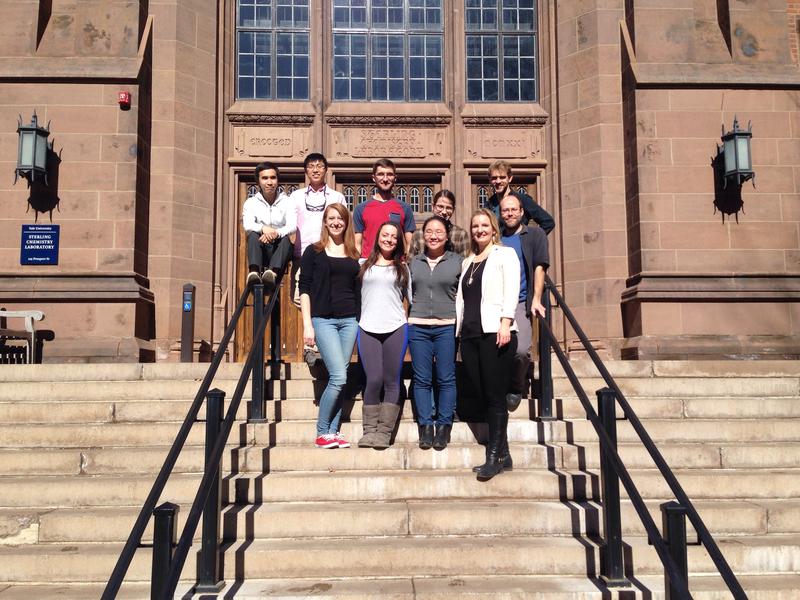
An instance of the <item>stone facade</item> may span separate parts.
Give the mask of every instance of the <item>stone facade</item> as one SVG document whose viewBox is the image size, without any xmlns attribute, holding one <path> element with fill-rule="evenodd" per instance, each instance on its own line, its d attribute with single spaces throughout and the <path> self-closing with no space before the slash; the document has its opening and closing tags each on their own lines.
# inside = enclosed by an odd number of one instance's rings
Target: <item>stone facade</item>
<svg viewBox="0 0 800 600">
<path fill-rule="evenodd" d="M 444 101 L 419 103 L 335 102 L 331 100 L 329 2 L 310 2 L 309 101 L 236 100 L 236 3 L 189 0 L 112 1 L 0 0 L 0 124 L 0 166 L 7 175 L 0 183 L 6 203 L 0 218 L 0 306 L 43 309 L 56 338 L 44 350 L 47 360 L 175 360 L 181 320 L 181 288 L 186 281 L 197 285 L 195 341 L 217 342 L 241 290 L 238 212 L 257 161 L 277 160 L 285 181 L 302 184 L 302 160 L 308 152 L 322 150 L 331 162 L 330 185 L 368 184 L 372 161 L 383 154 L 397 160 L 400 180 L 450 188 L 458 195 L 457 222 L 466 226 L 489 163 L 497 157 L 512 162 L 518 182 L 534 185 L 536 199 L 555 216 L 558 226 L 551 236 L 552 274 L 591 339 L 613 357 L 800 356 L 800 312 L 797 301 L 800 266 L 800 77 L 797 46 L 800 3 L 794 1 L 600 0 L 540 3 L 537 15 L 538 103 L 468 103 L 465 92 L 465 17 L 461 1 L 444 1 Z M 35 109 L 61 154 L 53 211 L 21 182 L 13 185 L 19 114 L 26 122 Z M 735 116 L 743 126 L 752 121 L 755 186 L 744 184 L 740 197 L 720 188 L 712 166 L 723 127 L 730 130 Z M 61 224 L 59 266 L 19 266 L 20 226 L 35 220 Z M 117 106 L 118 91 L 132 92 L 130 111 Z M 557 321 L 558 332 L 572 348 L 574 332 Z"/>
</svg>

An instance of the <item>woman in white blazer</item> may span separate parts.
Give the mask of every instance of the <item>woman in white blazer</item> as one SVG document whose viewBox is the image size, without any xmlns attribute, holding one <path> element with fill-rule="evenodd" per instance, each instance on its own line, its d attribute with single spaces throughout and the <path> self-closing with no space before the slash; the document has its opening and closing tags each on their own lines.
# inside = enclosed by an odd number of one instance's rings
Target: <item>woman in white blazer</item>
<svg viewBox="0 0 800 600">
<path fill-rule="evenodd" d="M 472 253 L 463 261 L 461 276 L 456 297 L 456 332 L 460 339 L 461 355 L 465 370 L 476 393 L 486 405 L 489 438 L 486 450 L 486 463 L 473 469 L 479 481 L 486 481 L 505 470 L 510 470 L 512 466 L 507 439 L 508 410 L 505 398 L 508 391 L 517 344 L 514 317 L 520 290 L 520 263 L 515 251 L 511 248 L 502 246 L 498 223 L 493 213 L 486 209 L 478 209 L 472 215 L 470 229 Z"/>
</svg>

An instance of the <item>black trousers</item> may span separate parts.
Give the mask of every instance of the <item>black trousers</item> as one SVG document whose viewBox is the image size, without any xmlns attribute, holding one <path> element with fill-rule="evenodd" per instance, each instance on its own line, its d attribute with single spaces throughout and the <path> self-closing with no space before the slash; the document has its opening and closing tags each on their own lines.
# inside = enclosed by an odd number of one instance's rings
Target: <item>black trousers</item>
<svg viewBox="0 0 800 600">
<path fill-rule="evenodd" d="M 293 246 L 289 237 L 287 236 L 282 237 L 270 243 L 263 243 L 259 241 L 260 234 L 255 232 L 248 232 L 247 237 L 247 248 L 248 264 L 250 268 L 257 267 L 259 271 L 267 267 L 277 273 L 282 270 L 293 253 Z"/>
<path fill-rule="evenodd" d="M 471 388 L 468 393 L 473 396 L 479 397 L 488 410 L 493 408 L 507 410 L 506 395 L 509 390 L 517 344 L 516 332 L 512 332 L 510 343 L 498 348 L 496 344 L 496 333 L 486 333 L 479 337 L 461 338 L 460 347 L 464 370 Z"/>
</svg>

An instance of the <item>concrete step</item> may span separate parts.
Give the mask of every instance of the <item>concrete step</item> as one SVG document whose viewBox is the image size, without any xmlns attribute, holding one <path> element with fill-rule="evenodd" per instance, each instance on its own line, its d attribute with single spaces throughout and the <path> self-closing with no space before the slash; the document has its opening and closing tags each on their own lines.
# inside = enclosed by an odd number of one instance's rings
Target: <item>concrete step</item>
<svg viewBox="0 0 800 600">
<path fill-rule="evenodd" d="M 223 457 L 223 470 L 227 473 L 255 473 L 289 471 L 393 470 L 462 469 L 484 462 L 485 447 L 474 444 L 450 444 L 445 451 L 420 450 L 416 444 L 397 444 L 381 452 L 340 452 L 336 450 L 321 450 L 311 445 L 257 446 L 240 447 L 232 442 Z M 41 448 L 0 450 L 0 475 L 93 475 L 158 473 L 169 450 L 168 446 L 55 449 Z M 781 443 L 761 445 L 722 446 L 718 444 L 687 443 L 662 445 L 660 450 L 670 466 L 679 469 L 702 468 L 791 468 L 800 463 L 800 443 Z M 517 468 L 564 468 L 574 470 L 599 467 L 600 451 L 598 445 L 547 444 L 512 443 L 511 450 Z M 175 467 L 175 473 L 201 473 L 204 465 L 204 448 L 200 446 L 186 446 Z M 654 463 L 641 444 L 632 443 L 619 445 L 620 455 L 628 468 L 654 468 Z"/>
<path fill-rule="evenodd" d="M 202 379 L 209 367 L 209 363 L 175 363 L 162 362 L 142 364 L 70 364 L 61 368 L 51 363 L 39 365 L 3 365 L 4 381 L 101 381 L 155 379 Z M 642 378 L 665 377 L 681 378 L 734 377 L 800 377 L 800 364 L 791 360 L 755 360 L 661 361 L 620 361 L 610 360 L 604 364 L 614 378 Z M 580 377 L 597 378 L 599 374 L 590 359 L 574 357 L 570 361 L 570 365 Z M 310 377 L 309 370 L 304 362 L 282 364 L 282 377 L 297 379 Z M 237 379 L 244 363 L 223 363 L 219 365 L 218 378 Z M 554 378 L 565 378 L 562 367 L 554 356 L 553 365 Z M 536 361 L 533 366 L 538 368 Z"/>
<path fill-rule="evenodd" d="M 592 573 L 599 558 L 596 543 L 586 538 L 532 537 L 499 537 L 448 536 L 427 538 L 409 537 L 394 539 L 388 544 L 384 538 L 351 539 L 337 544 L 335 553 L 330 552 L 330 545 L 314 540 L 248 540 L 226 547 L 223 573 L 227 580 L 272 577 L 285 578 L 454 576 L 479 575 L 487 572 L 497 575 L 555 575 L 584 576 Z M 101 582 L 106 579 L 121 548 L 120 544 L 79 544 L 72 546 L 53 544 L 34 547 L 0 548 L 0 560 L 5 567 L 0 573 L 0 582 L 65 581 Z M 800 539 L 796 536 L 753 536 L 746 538 L 723 538 L 718 540 L 720 548 L 734 572 L 743 575 L 794 575 L 800 567 Z M 645 538 L 627 538 L 633 552 L 632 571 L 637 575 L 661 575 L 664 567 Z M 717 572 L 703 548 L 691 545 L 688 550 L 690 571 L 695 574 L 709 574 Z M 146 581 L 149 577 L 149 551 L 144 548 L 139 550 L 128 572 L 128 581 Z M 194 574 L 193 562 L 188 560 L 182 576 L 190 579 Z"/>
<path fill-rule="evenodd" d="M 670 419 L 648 419 L 642 421 L 649 434 L 657 443 L 672 442 L 757 442 L 800 441 L 800 431 L 795 420 L 789 419 L 719 421 L 712 419 L 696 419 L 677 422 Z M 544 443 L 548 442 L 597 443 L 597 436 L 591 423 L 585 420 L 537 422 L 509 419 L 508 434 L 510 442 Z M 314 421 L 285 421 L 274 424 L 256 424 L 247 426 L 257 444 L 270 445 L 294 444 L 301 445 L 310 443 L 315 433 Z M 458 444 L 486 440 L 486 424 L 455 423 L 450 438 Z M 408 421 L 400 421 L 393 439 L 395 443 L 418 443 L 418 430 L 416 424 Z M 619 442 L 639 442 L 639 437 L 627 421 L 619 421 L 617 432 Z M 356 440 L 362 435 L 362 427 L 359 422 L 342 423 L 341 433 L 350 440 Z"/>
<path fill-rule="evenodd" d="M 549 535 L 570 536 L 582 534 L 599 535 L 602 530 L 602 508 L 594 502 L 489 500 L 453 500 L 446 503 L 434 501 L 350 502 L 277 502 L 259 505 L 229 505 L 223 511 L 223 527 L 226 540 L 240 539 L 428 535 L 527 535 L 534 536 Z M 43 510 L 7 509 L 0 511 L 4 544 L 112 542 L 125 540 L 139 511 L 140 507 L 94 507 L 88 508 Z M 755 535 L 800 533 L 800 525 L 792 518 L 800 507 L 800 501 L 738 501 L 700 500 L 694 505 L 713 535 Z M 645 529 L 629 501 L 622 501 L 623 535 L 644 535 Z M 647 505 L 657 523 L 661 522 L 659 506 L 663 500 L 648 500 Z M 190 506 L 184 505 L 179 513 L 179 527 L 182 528 Z M 151 521 L 144 539 L 151 541 Z M 690 537 L 694 537 L 693 528 L 687 523 Z"/>
<path fill-rule="evenodd" d="M 299 473 L 273 473 L 265 477 L 249 478 L 243 475 L 236 482 L 236 501 L 240 503 L 255 503 L 263 501 L 320 501 L 328 499 L 363 501 L 380 500 L 455 498 L 569 499 L 574 500 L 597 499 L 599 494 L 599 477 L 596 473 L 576 471 L 515 470 L 495 478 L 485 485 L 477 485 L 472 472 L 443 470 L 435 471 L 383 471 L 366 477 L 357 471 L 309 474 Z M 761 499 L 800 498 L 800 471 L 796 469 L 766 471 L 760 470 L 714 470 L 694 469 L 674 471 L 685 492 L 694 500 L 709 499 Z M 644 498 L 668 498 L 672 495 L 658 470 L 632 470 L 631 474 L 638 489 Z"/>
<path fill-rule="evenodd" d="M 136 399 L 105 399 L 88 401 L 73 399 L 54 403 L 47 399 L 20 401 L 13 400 L 0 401 L 0 424 L 160 422 L 182 421 L 191 406 L 192 398 L 181 399 L 160 398 L 156 400 Z M 667 398 L 645 397 L 633 397 L 628 400 L 640 419 L 706 419 L 713 418 L 742 419 L 783 419 L 800 417 L 800 404 L 795 397 L 756 398 L 752 397 Z M 318 413 L 318 403 L 310 397 L 266 401 L 267 418 L 274 421 L 316 420 Z M 559 398 L 554 401 L 554 415 L 560 419 L 585 419 L 585 411 L 577 398 Z M 537 399 L 524 401 L 509 417 L 513 420 L 534 420 L 539 413 Z M 343 420 L 361 422 L 363 402 L 358 399 L 344 403 Z M 242 400 L 237 415 L 238 420 L 245 420 L 247 415 L 247 402 L 251 399 L 248 393 Z M 406 401 L 402 416 L 403 420 L 414 420 L 412 401 Z M 198 416 L 204 419 L 205 407 L 204 403 Z M 622 410 L 618 409 L 618 417 L 623 418 Z"/>
<path fill-rule="evenodd" d="M 155 481 L 154 475 L 123 476 L 70 476 L 6 477 L 0 478 L 0 508 L 42 508 L 108 506 L 141 506 Z M 176 474 L 169 478 L 162 500 L 179 503 L 192 501 L 195 495 L 202 475 L 184 474 Z"/>
<path fill-rule="evenodd" d="M 34 424 L 23 427 L 9 424 L 0 424 L 0 448 L 77 448 L 164 445 L 171 444 L 179 428 L 179 422 L 137 423 Z M 716 442 L 800 442 L 800 430 L 793 419 L 748 420 L 744 419 L 722 421 L 710 419 L 693 419 L 680 422 L 666 419 L 649 419 L 643 421 L 652 438 L 659 444 L 669 443 Z M 591 424 L 585 420 L 542 422 L 511 419 L 507 428 L 511 443 L 534 443 L 563 442 L 581 444 L 596 444 L 597 437 Z M 287 421 L 256 424 L 237 423 L 232 433 L 230 441 L 239 445 L 255 444 L 268 446 L 289 444 L 304 445 L 312 443 L 315 433 L 314 421 Z M 455 423 L 451 438 L 456 443 L 472 443 L 486 439 L 486 424 Z M 394 441 L 398 443 L 418 443 L 418 430 L 415 423 L 406 420 L 399 423 Z M 628 422 L 618 422 L 618 437 L 621 443 L 639 441 Z M 362 433 L 361 422 L 342 423 L 342 435 L 356 442 Z M 204 436 L 204 425 L 197 422 L 190 433 L 189 444 L 201 444 Z"/>
<path fill-rule="evenodd" d="M 3 382 L 67 382 L 169 380 L 195 380 L 199 383 L 207 373 L 210 363 L 161 363 L 130 363 L 110 364 L 106 363 L 84 364 L 73 364 L 58 366 L 51 363 L 35 365 L 3 365 Z M 280 376 L 285 379 L 310 379 L 311 375 L 306 363 L 285 363 L 281 365 Z M 224 362 L 219 365 L 215 380 L 238 380 L 243 368 L 244 363 L 230 363 Z M 270 367 L 266 364 L 265 372 L 268 379 L 271 372 Z"/>
<path fill-rule="evenodd" d="M 180 583 L 174 596 L 189 599 L 236 598 L 240 600 L 260 600 L 267 597 L 279 600 L 294 600 L 308 597 L 335 600 L 440 600 L 444 598 L 451 600 L 661 600 L 665 599 L 663 577 L 655 576 L 636 577 L 636 587 L 607 588 L 600 579 L 583 576 L 507 576 L 483 575 L 478 576 L 409 577 L 405 578 L 313 578 L 228 580 L 225 588 L 218 594 L 192 594 L 190 582 Z M 72 600 L 96 600 L 102 593 L 104 586 L 100 584 L 72 584 L 63 585 L 12 585 L 0 591 L 0 600 L 29 600 L 33 598 L 68 598 Z M 761 576 L 743 576 L 738 579 L 751 600 L 792 600 L 800 594 L 800 575 L 765 575 Z M 696 600 L 719 600 L 730 596 L 719 577 L 694 576 L 690 578 L 690 590 Z M 124 585 L 117 596 L 117 600 L 142 600 L 150 597 L 149 584 L 132 582 Z"/>
<path fill-rule="evenodd" d="M 80 398 L 84 400 L 182 398 L 186 399 L 194 397 L 200 385 L 200 380 L 143 379 L 145 380 L 107 381 L 101 386 L 86 385 L 86 381 L 17 381 L 0 387 L 0 401 L 48 399 L 52 401 L 59 401 Z M 729 378 L 712 376 L 704 378 L 661 377 L 619 379 L 618 384 L 625 395 L 633 397 L 787 397 L 800 395 L 800 377 L 751 377 Z M 323 380 L 294 379 L 271 382 L 266 393 L 273 398 L 312 398 L 316 387 L 319 393 L 325 384 Z M 574 397 L 575 393 L 568 380 L 556 378 L 554 382 L 554 393 L 556 397 Z M 606 386 L 605 382 L 598 378 L 586 378 L 581 380 L 581 384 L 589 396 L 593 397 L 596 390 Z M 218 387 L 230 395 L 237 382 L 232 379 L 216 379 L 212 387 Z M 406 379 L 403 383 L 407 389 L 411 381 Z"/>
<path fill-rule="evenodd" d="M 599 477 L 596 473 L 569 470 L 517 469 L 498 477 L 482 486 L 468 469 L 448 470 L 404 470 L 371 472 L 345 471 L 305 473 L 295 472 L 231 476 L 223 480 L 223 498 L 242 503 L 255 503 L 263 501 L 319 501 L 333 499 L 341 501 L 387 501 L 404 499 L 475 498 L 566 499 L 579 500 L 598 498 Z M 155 478 L 149 475 L 3 477 L 0 481 L 0 500 L 4 507 L 66 507 L 136 505 L 142 503 Z M 761 469 L 688 469 L 674 472 L 689 497 L 695 499 L 759 499 L 800 498 L 800 470 L 790 469 L 765 471 Z M 669 498 L 671 494 L 660 472 L 652 470 L 630 470 L 637 488 L 645 498 Z M 174 474 L 162 498 L 177 502 L 192 500 L 200 474 Z"/>
</svg>

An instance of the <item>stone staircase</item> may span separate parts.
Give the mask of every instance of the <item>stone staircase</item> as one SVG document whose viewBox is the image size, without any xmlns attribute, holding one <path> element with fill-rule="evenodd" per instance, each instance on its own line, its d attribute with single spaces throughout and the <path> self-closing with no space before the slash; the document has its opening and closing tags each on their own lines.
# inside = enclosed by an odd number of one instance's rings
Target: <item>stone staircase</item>
<svg viewBox="0 0 800 600">
<path fill-rule="evenodd" d="M 624 593 L 606 589 L 597 577 L 602 514 L 599 504 L 599 453 L 596 437 L 565 377 L 556 375 L 556 422 L 533 422 L 534 402 L 524 403 L 512 416 L 508 430 L 516 469 L 482 485 L 468 469 L 482 461 L 484 425 L 455 424 L 451 446 L 442 452 L 420 450 L 408 402 L 393 446 L 385 451 L 358 449 L 319 450 L 313 447 L 315 386 L 305 365 L 289 365 L 290 379 L 275 384 L 281 398 L 268 402 L 268 424 L 246 424 L 243 405 L 224 459 L 224 598 L 494 598 L 579 599 L 663 597 L 663 570 L 630 503 L 623 499 L 623 523 L 632 588 Z M 55 365 L 3 366 L 0 374 L 0 599 L 98 598 L 134 520 L 205 372 L 206 365 L 157 364 L 153 365 Z M 799 598 L 800 589 L 800 364 L 794 362 L 610 362 L 609 367 L 709 527 L 750 598 Z M 626 421 L 619 421 L 620 452 L 658 524 L 660 503 L 671 498 L 667 487 Z M 197 424 L 162 499 L 181 504 L 181 527 L 201 476 L 203 427 Z M 690 587 L 695 598 L 730 598 L 703 548 L 689 547 Z M 138 550 L 119 598 L 149 598 L 150 550 Z M 214 385 L 232 393 L 241 366 L 223 364 Z M 603 384 L 589 363 L 575 362 L 589 396 Z M 347 407 L 350 417 L 342 432 L 352 441 L 360 435 L 360 403 Z M 188 597 L 196 566 L 191 553 L 176 597 Z"/>
</svg>

